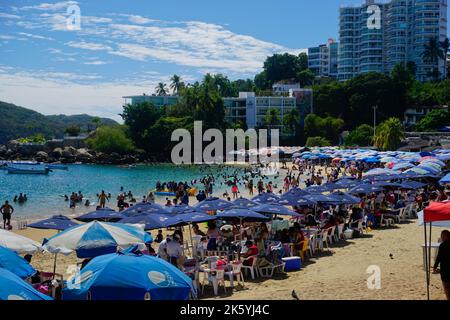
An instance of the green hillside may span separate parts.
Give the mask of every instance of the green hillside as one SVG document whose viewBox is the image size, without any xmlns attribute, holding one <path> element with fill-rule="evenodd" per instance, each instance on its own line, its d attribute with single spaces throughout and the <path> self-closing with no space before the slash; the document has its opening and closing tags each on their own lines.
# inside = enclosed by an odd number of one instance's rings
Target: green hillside
<svg viewBox="0 0 450 320">
<path fill-rule="evenodd" d="M 3 144 L 12 139 L 23 137 L 27 137 L 36 134 L 42 134 L 47 138 L 59 138 L 63 137 L 65 129 L 69 126 L 76 125 L 80 127 L 82 131 L 94 128 L 92 121 L 95 117 L 84 114 L 68 116 L 66 115 L 56 115 L 46 116 L 35 111 L 0 101 L 0 144 Z M 101 118 L 102 124 L 118 124 L 113 119 Z"/>
</svg>

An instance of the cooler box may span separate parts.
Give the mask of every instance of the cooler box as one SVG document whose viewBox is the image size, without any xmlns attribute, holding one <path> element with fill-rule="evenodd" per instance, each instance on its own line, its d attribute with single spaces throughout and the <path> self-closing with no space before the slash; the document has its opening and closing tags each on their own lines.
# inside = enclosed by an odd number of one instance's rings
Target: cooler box
<svg viewBox="0 0 450 320">
<path fill-rule="evenodd" d="M 284 264 L 284 270 L 285 272 L 298 271 L 301 269 L 301 258 L 299 257 L 293 256 L 295 257 L 288 257 L 282 258 L 282 260 Z"/>
</svg>

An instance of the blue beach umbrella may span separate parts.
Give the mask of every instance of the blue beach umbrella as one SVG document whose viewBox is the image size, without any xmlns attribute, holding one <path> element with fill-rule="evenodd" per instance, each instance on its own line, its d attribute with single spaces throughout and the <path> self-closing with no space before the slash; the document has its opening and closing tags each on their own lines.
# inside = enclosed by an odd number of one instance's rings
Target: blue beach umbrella
<svg viewBox="0 0 450 320">
<path fill-rule="evenodd" d="M 251 200 L 259 204 L 261 204 L 277 202 L 280 198 L 276 195 L 272 193 L 262 193 L 252 198 Z"/>
<path fill-rule="evenodd" d="M 187 300 L 191 293 L 195 294 L 191 279 L 181 271 L 174 266 L 162 259 L 143 254 L 127 251 L 99 256 L 91 260 L 85 267 L 78 276 L 73 277 L 67 281 L 66 287 L 63 291 L 63 300 Z"/>
<path fill-rule="evenodd" d="M 234 208 L 235 207 L 246 208 L 250 208 L 255 206 L 259 204 L 255 202 L 245 198 L 240 198 L 238 199 L 237 199 L 232 202 Z"/>
<path fill-rule="evenodd" d="M 292 206 L 309 206 L 314 205 L 317 203 L 310 200 L 303 198 L 303 196 L 293 194 L 292 192 L 291 194 L 285 193 L 280 199 L 277 203 L 283 205 L 283 206 L 287 205 Z M 308 193 L 304 194 L 308 196 Z"/>
<path fill-rule="evenodd" d="M 361 181 L 354 179 L 343 178 L 335 182 L 334 185 L 336 188 L 337 189 L 345 189 L 354 187 L 362 183 L 361 182 Z"/>
<path fill-rule="evenodd" d="M 260 221 L 264 221 L 269 220 L 269 218 L 259 213 L 249 209 L 230 209 L 223 212 L 217 214 L 216 217 L 222 219 L 238 219 L 242 221 L 243 220 Z"/>
<path fill-rule="evenodd" d="M 401 189 L 411 189 L 411 190 L 423 188 L 423 187 L 427 185 L 424 183 L 413 181 L 403 181 L 401 184 L 400 190 Z"/>
<path fill-rule="evenodd" d="M 121 213 L 109 208 L 100 208 L 92 212 L 87 213 L 75 218 L 75 219 L 83 222 L 100 221 L 107 221 L 112 222 L 117 221 L 124 218 L 125 216 Z"/>
<path fill-rule="evenodd" d="M 340 189 L 333 183 L 326 183 L 322 185 L 313 185 L 305 189 L 308 193 L 313 194 L 319 194 L 325 192 L 330 192 L 336 189 Z"/>
<path fill-rule="evenodd" d="M 65 230 L 74 226 L 77 226 L 78 224 L 67 217 L 62 215 L 56 215 L 52 217 L 51 218 L 36 222 L 29 224 L 28 223 L 28 227 L 39 229 L 48 229 L 57 230 L 62 231 L 60 230 Z"/>
<path fill-rule="evenodd" d="M 158 204 L 142 202 L 137 204 L 136 204 L 122 211 L 121 214 L 127 217 L 138 216 L 143 214 L 146 213 L 168 214 L 169 210 L 165 207 L 162 206 Z"/>
<path fill-rule="evenodd" d="M 353 194 L 368 194 L 376 192 L 380 192 L 384 190 L 384 188 L 379 186 L 375 186 L 370 184 L 364 184 L 353 188 L 348 191 L 348 193 Z"/>
<path fill-rule="evenodd" d="M 0 246 L 0 268 L 2 268 L 10 271 L 16 275 L 23 279 L 30 277 L 36 273 L 36 271 L 27 261 L 17 254 L 11 250 Z"/>
<path fill-rule="evenodd" d="M 199 212 L 198 210 L 191 206 L 190 206 L 183 204 L 179 204 L 179 205 L 168 207 L 167 208 L 168 212 L 171 214 L 180 214 L 190 212 Z"/>
<path fill-rule="evenodd" d="M 61 253 L 67 255 L 75 251 L 79 258 L 90 258 L 109 253 L 116 252 L 118 248 L 127 248 L 133 245 L 138 244 L 141 248 L 145 248 L 145 243 L 151 242 L 152 238 L 149 234 L 135 226 L 116 223 L 109 223 L 94 221 L 89 223 L 73 227 L 44 240 L 43 248 L 52 253 Z"/>
<path fill-rule="evenodd" d="M 200 223 L 205 222 L 212 221 L 217 219 L 217 216 L 212 216 L 201 212 L 197 212 L 193 211 L 194 212 L 187 212 L 180 214 L 177 215 L 170 219 L 168 223 L 169 227 L 182 225 L 186 225 L 192 223 Z"/>
<path fill-rule="evenodd" d="M 36 290 L 29 284 L 23 280 L 18 276 L 6 269 L 0 268 L 0 300 L 51 300 L 53 299 L 41 293 Z"/>
<path fill-rule="evenodd" d="M 262 204 L 258 206 L 252 208 L 252 210 L 259 213 L 268 214 L 274 214 L 284 216 L 301 217 L 301 215 L 289 209 L 284 206 L 279 204 L 275 204 L 271 203 L 272 204 Z"/>
<path fill-rule="evenodd" d="M 144 214 L 127 217 L 119 221 L 120 223 L 124 224 L 128 224 L 145 225 L 145 230 L 152 230 L 166 228 L 172 225 L 177 220 L 176 215 L 172 214 L 161 214 L 154 213 L 150 214 Z M 180 222 L 182 221 L 177 221 Z"/>
<path fill-rule="evenodd" d="M 341 192 L 335 192 L 331 194 L 336 200 L 337 201 L 331 201 L 330 204 L 338 205 L 345 204 L 356 204 L 360 203 L 361 199 L 350 194 Z"/>
<path fill-rule="evenodd" d="M 333 196 L 332 194 L 328 195 L 317 194 L 314 194 L 305 196 L 303 197 L 306 198 L 306 199 L 317 203 L 325 204 L 329 204 L 334 202 L 338 200 L 338 199 Z"/>
<path fill-rule="evenodd" d="M 214 211 L 223 210 L 231 206 L 232 204 L 231 202 L 220 199 L 216 197 L 211 197 L 213 198 L 208 198 L 201 202 L 197 203 L 194 207 L 195 209 L 206 212 L 209 211 Z"/>
<path fill-rule="evenodd" d="M 412 163 L 408 162 L 401 162 L 396 164 L 391 168 L 394 170 L 399 170 L 408 169 L 414 167 L 414 165 Z"/>
<path fill-rule="evenodd" d="M 450 173 L 448 174 L 441 179 L 440 182 L 442 184 L 446 184 L 450 183 Z"/>
</svg>

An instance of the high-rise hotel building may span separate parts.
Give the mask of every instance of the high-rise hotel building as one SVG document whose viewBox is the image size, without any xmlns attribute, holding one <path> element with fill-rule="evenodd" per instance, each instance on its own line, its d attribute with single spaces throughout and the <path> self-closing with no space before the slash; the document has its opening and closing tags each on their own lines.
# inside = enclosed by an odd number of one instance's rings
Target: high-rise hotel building
<svg viewBox="0 0 450 320">
<path fill-rule="evenodd" d="M 442 59 L 437 63 L 426 62 L 422 57 L 422 53 L 432 37 L 442 41 L 447 37 L 447 0 L 398 0 L 384 1 L 366 0 L 364 4 L 359 6 L 346 6 L 340 8 L 339 33 L 338 79 L 342 81 L 349 79 L 359 74 L 375 71 L 388 74 L 397 63 L 415 62 L 417 70 L 417 78 L 421 81 L 429 80 L 432 70 L 437 67 L 442 77 L 445 73 L 445 63 Z M 372 19 L 378 12 L 381 19 L 378 24 Z M 377 10 L 373 11 L 371 6 L 376 6 Z"/>
</svg>

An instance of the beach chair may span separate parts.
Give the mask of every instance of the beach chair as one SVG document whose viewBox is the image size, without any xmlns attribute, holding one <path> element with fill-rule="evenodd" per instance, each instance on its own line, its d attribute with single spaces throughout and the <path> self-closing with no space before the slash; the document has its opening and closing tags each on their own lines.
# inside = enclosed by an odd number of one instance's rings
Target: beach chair
<svg viewBox="0 0 450 320">
<path fill-rule="evenodd" d="M 317 238 L 315 234 L 311 234 L 309 238 L 308 245 L 309 243 L 309 251 L 311 258 L 315 253 L 315 252 L 317 244 Z"/>
<path fill-rule="evenodd" d="M 245 287 L 244 276 L 243 278 L 242 267 L 242 262 L 238 261 L 232 261 L 230 265 L 232 269 L 229 271 L 224 273 L 229 277 L 231 288 L 234 288 L 234 277 L 235 279 L 235 276 L 239 286 L 240 284 L 243 289 Z"/>
<path fill-rule="evenodd" d="M 256 275 L 257 278 L 259 276 L 257 264 L 258 260 L 258 255 L 253 255 L 255 256 L 250 256 L 246 258 L 241 258 L 242 263 L 242 267 L 241 268 L 245 270 L 246 276 L 248 273 L 249 270 L 250 272 L 252 280 L 254 280 Z M 248 260 L 252 259 L 252 264 L 250 265 L 249 266 L 244 264 L 245 261 L 250 261 Z"/>
<path fill-rule="evenodd" d="M 343 223 L 341 224 L 339 224 L 337 230 L 337 237 L 338 241 L 344 239 L 344 230 L 345 224 Z"/>
<path fill-rule="evenodd" d="M 321 251 L 325 250 L 324 249 L 324 244 L 326 245 L 327 249 L 329 249 L 328 240 L 328 233 L 329 229 L 325 229 L 320 232 L 320 235 L 318 239 L 318 249 Z"/>
<path fill-rule="evenodd" d="M 222 284 L 224 289 L 225 295 L 226 293 L 225 276 L 225 270 L 222 268 L 214 268 L 204 273 L 204 275 L 203 280 L 201 284 L 202 288 L 202 294 L 203 296 L 205 286 L 211 284 L 212 284 L 214 292 L 214 295 L 217 296 L 218 294 L 219 285 Z"/>
<path fill-rule="evenodd" d="M 337 242 L 335 234 L 336 230 L 336 226 L 334 226 L 328 229 L 329 230 L 328 235 L 328 240 L 329 244 L 331 244 L 335 242 Z"/>
<path fill-rule="evenodd" d="M 391 218 L 385 218 L 384 215 L 381 215 L 380 226 L 383 227 L 389 228 L 390 227 L 394 225 L 395 223 L 393 219 Z"/>
</svg>

